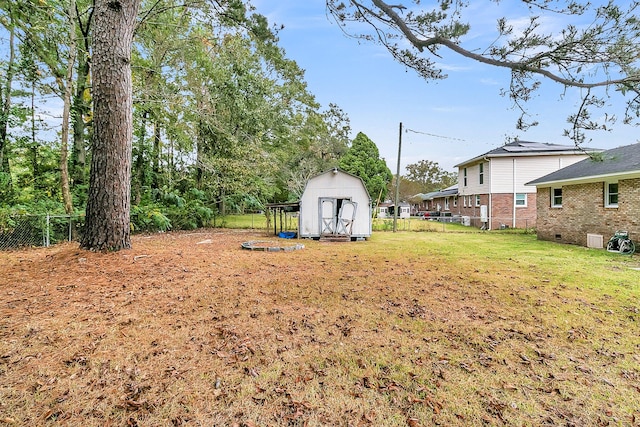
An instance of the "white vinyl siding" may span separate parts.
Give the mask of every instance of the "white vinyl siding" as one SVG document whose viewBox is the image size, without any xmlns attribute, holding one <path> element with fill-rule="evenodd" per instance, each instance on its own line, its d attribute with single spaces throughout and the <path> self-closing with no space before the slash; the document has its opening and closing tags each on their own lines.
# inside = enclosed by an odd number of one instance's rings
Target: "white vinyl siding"
<svg viewBox="0 0 640 427">
<path fill-rule="evenodd" d="M 490 179 L 485 176 L 485 182 L 489 181 L 491 184 L 491 193 L 536 193 L 536 186 L 526 186 L 525 183 L 529 182 L 581 160 L 585 159 L 587 155 L 572 155 L 570 156 L 530 156 L 502 158 L 491 158 Z M 490 168 L 485 166 L 485 175 L 487 174 L 486 170 Z"/>
<path fill-rule="evenodd" d="M 489 193 L 490 187 L 489 187 L 491 163 L 483 163 L 483 184 L 480 184 L 480 164 L 466 167 L 459 170 L 459 177 L 460 175 L 459 184 L 462 192 L 466 194 L 484 194 Z M 466 177 L 465 174 L 465 169 L 466 171 Z"/>
</svg>

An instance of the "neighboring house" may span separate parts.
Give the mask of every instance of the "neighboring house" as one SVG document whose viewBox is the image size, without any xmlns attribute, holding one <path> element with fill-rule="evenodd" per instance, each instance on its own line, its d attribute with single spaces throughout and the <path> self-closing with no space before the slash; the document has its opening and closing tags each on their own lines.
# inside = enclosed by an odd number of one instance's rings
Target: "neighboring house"
<svg viewBox="0 0 640 427">
<path fill-rule="evenodd" d="M 588 157 L 588 153 L 602 151 L 591 149 L 580 149 L 574 146 L 522 141 L 515 141 L 456 165 L 458 169 L 458 196 L 456 213 L 467 219 L 466 223 L 487 229 L 496 229 L 509 227 L 520 228 L 536 227 L 536 188 L 524 185 L 530 181 L 575 163 Z"/>
<path fill-rule="evenodd" d="M 454 185 L 443 190 L 440 190 L 427 193 L 421 193 L 412 197 L 413 200 L 417 201 L 413 208 L 416 212 L 425 211 L 448 211 L 457 206 L 457 185 Z"/>
<path fill-rule="evenodd" d="M 421 212 L 427 211 L 434 210 L 433 197 L 438 191 L 427 193 L 420 193 L 415 195 L 410 198 L 414 202 L 413 209 L 416 213 Z"/>
<path fill-rule="evenodd" d="M 341 238 L 345 240 L 371 237 L 372 217 L 371 198 L 361 178 L 335 168 L 309 179 L 300 200 L 299 229 L 299 236 L 303 238 Z"/>
<path fill-rule="evenodd" d="M 617 148 L 600 153 L 592 159 L 587 159 L 527 183 L 537 188 L 537 236 L 541 239 L 601 248 L 616 231 L 623 230 L 628 231 L 632 240 L 640 240 L 640 143 Z"/>
<path fill-rule="evenodd" d="M 378 205 L 378 212 L 377 214 L 378 218 L 383 218 L 392 217 L 393 215 L 393 207 L 392 209 L 393 204 L 390 202 L 383 202 Z"/>
<path fill-rule="evenodd" d="M 379 205 L 378 210 L 378 218 L 393 218 L 395 214 L 395 204 L 392 202 L 384 202 Z M 409 218 L 411 214 L 411 207 L 409 203 L 403 202 L 398 203 L 399 208 L 398 213 L 398 218 Z"/>
<path fill-rule="evenodd" d="M 429 194 L 430 203 L 431 209 L 427 210 L 445 213 L 449 213 L 453 215 L 458 215 L 458 185 L 454 185 L 440 191 L 434 192 Z"/>
</svg>

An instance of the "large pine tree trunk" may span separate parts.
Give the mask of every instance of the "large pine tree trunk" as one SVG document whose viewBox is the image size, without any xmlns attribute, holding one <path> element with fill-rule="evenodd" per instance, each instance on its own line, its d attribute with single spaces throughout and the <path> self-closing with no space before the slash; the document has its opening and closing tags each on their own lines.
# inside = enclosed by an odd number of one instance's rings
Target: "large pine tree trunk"
<svg viewBox="0 0 640 427">
<path fill-rule="evenodd" d="M 86 223 L 81 245 L 85 248 L 95 250 L 118 250 L 130 247 L 130 186 L 132 143 L 132 101 L 131 50 L 139 0 L 95 0 L 92 62 L 94 114 L 94 128 L 89 191 L 86 212 Z"/>
</svg>

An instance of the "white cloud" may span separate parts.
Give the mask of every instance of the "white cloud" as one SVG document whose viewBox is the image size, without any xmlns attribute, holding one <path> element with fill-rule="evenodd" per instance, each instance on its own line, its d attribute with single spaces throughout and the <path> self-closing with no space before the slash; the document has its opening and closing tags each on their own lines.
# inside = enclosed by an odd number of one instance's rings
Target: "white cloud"
<svg viewBox="0 0 640 427">
<path fill-rule="evenodd" d="M 495 79 L 491 78 L 482 78 L 479 80 L 481 84 L 491 86 L 495 86 L 503 84 L 501 83 Z"/>
</svg>

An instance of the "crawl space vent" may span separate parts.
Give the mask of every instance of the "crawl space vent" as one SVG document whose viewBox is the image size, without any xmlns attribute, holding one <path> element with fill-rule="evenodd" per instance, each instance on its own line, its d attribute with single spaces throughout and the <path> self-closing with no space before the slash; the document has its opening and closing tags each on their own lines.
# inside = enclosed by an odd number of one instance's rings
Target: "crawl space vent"
<svg viewBox="0 0 640 427">
<path fill-rule="evenodd" d="M 589 234 L 588 232 L 587 237 L 587 247 L 592 248 L 602 249 L 603 247 L 603 237 L 602 235 L 594 234 Z"/>
</svg>

